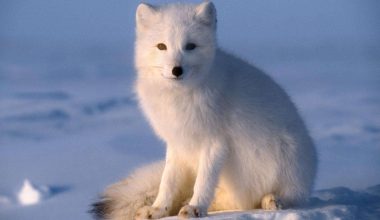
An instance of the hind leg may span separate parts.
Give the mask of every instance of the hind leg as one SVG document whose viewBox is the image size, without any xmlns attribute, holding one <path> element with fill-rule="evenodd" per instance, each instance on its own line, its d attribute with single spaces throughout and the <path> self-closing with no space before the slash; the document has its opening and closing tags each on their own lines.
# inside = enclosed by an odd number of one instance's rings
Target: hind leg
<svg viewBox="0 0 380 220">
<path fill-rule="evenodd" d="M 265 210 L 278 210 L 282 209 L 282 205 L 283 206 L 279 198 L 273 194 L 268 194 L 264 196 L 261 201 L 261 208 Z"/>
</svg>

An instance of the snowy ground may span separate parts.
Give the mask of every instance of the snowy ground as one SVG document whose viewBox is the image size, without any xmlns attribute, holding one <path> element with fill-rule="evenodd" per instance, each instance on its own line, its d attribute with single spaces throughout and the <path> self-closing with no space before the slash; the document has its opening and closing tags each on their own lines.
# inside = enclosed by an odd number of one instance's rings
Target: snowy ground
<svg viewBox="0 0 380 220">
<path fill-rule="evenodd" d="M 143 164 L 163 157 L 163 143 L 157 140 L 138 109 L 132 91 L 134 74 L 133 65 L 133 34 L 129 34 L 121 43 L 108 44 L 92 42 L 80 44 L 63 41 L 47 41 L 37 38 L 23 40 L 2 36 L 0 44 L 0 219 L 12 220 L 71 219 L 92 219 L 86 211 L 105 186 L 125 176 L 133 169 Z M 315 192 L 311 201 L 298 209 L 275 212 L 265 212 L 258 210 L 242 213 L 213 213 L 209 219 L 380 219 L 380 158 L 380 44 L 369 37 L 349 36 L 343 40 L 338 36 L 324 36 L 310 37 L 306 32 L 295 40 L 289 34 L 283 38 L 273 34 L 273 30 L 261 36 L 253 31 L 245 35 L 241 34 L 242 26 L 234 25 L 239 17 L 226 9 L 242 10 L 241 18 L 251 16 L 250 11 L 244 13 L 244 6 L 233 7 L 226 1 L 217 2 L 220 18 L 220 41 L 222 46 L 256 64 L 266 71 L 288 90 L 305 118 L 318 148 L 320 163 Z M 266 22 L 256 21 L 257 28 L 264 29 L 281 21 L 273 18 Z M 314 26 L 313 30 L 330 23 L 322 15 L 320 27 Z M 26 187 L 20 196 L 26 178 L 33 184 Z M 127 21 L 128 31 L 133 33 L 133 22 Z M 125 10 L 132 14 L 134 6 Z M 264 8 L 265 3 L 257 3 L 259 7 Z M 272 3 L 271 10 L 279 10 Z M 341 9 L 350 10 L 348 6 Z"/>
</svg>

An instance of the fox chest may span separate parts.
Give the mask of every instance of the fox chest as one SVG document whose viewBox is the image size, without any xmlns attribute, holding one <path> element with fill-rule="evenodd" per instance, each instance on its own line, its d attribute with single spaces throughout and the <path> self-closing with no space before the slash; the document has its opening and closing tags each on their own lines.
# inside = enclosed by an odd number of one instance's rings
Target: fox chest
<svg viewBox="0 0 380 220">
<path fill-rule="evenodd" d="M 158 136 L 159 136 L 168 143 L 191 145 L 195 145 L 214 135 L 221 126 L 220 123 L 220 114 L 214 110 L 212 103 L 205 100 L 199 100 L 189 99 L 185 97 L 168 98 L 150 97 L 144 97 L 146 98 L 141 100 L 141 105 L 153 128 Z"/>
</svg>

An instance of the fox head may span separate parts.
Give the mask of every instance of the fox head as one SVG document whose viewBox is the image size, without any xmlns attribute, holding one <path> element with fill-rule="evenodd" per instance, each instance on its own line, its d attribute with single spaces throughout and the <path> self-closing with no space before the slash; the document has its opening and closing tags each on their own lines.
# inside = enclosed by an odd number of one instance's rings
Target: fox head
<svg viewBox="0 0 380 220">
<path fill-rule="evenodd" d="M 173 84 L 191 84 L 200 82 L 205 78 L 209 71 L 214 58 L 216 45 L 216 11 L 212 2 L 205 2 L 198 5 L 184 4 L 174 4 L 158 7 L 142 3 L 138 7 L 136 13 L 136 31 L 135 62 L 139 76 L 150 80 L 157 81 Z"/>
</svg>

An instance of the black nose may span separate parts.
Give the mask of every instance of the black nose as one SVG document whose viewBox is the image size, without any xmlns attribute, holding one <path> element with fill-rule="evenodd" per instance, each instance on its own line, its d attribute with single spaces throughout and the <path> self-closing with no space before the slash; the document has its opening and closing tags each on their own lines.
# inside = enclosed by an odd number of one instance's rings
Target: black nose
<svg viewBox="0 0 380 220">
<path fill-rule="evenodd" d="M 183 72 L 182 66 L 181 68 L 180 66 L 178 67 L 179 66 L 175 67 L 172 69 L 172 74 L 177 77 L 181 76 Z"/>
</svg>

